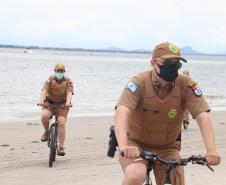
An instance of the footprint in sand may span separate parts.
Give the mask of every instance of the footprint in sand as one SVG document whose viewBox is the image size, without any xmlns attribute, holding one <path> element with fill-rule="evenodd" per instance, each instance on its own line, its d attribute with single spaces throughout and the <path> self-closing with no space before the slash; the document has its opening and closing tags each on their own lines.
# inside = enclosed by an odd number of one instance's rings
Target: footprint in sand
<svg viewBox="0 0 226 185">
<path fill-rule="evenodd" d="M 41 143 L 38 141 L 31 141 L 31 143 Z"/>
<path fill-rule="evenodd" d="M 0 145 L 2 147 L 7 147 L 11 145 L 8 144 L 4 144 Z"/>
<path fill-rule="evenodd" d="M 26 125 L 31 126 L 38 126 L 40 124 L 38 123 L 34 123 L 28 122 L 30 123 L 26 123 Z"/>
</svg>

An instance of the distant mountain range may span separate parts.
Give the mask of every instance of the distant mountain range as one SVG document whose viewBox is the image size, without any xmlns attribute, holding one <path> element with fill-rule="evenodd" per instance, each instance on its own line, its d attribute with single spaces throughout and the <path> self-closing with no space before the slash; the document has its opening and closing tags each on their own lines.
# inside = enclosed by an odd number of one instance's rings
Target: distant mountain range
<svg viewBox="0 0 226 185">
<path fill-rule="evenodd" d="M 226 51 L 219 54 L 223 55 L 226 55 Z"/>
<path fill-rule="evenodd" d="M 152 53 L 152 51 L 150 50 L 139 49 L 131 50 L 129 51 L 121 48 L 113 47 L 108 47 L 110 48 L 106 48 L 106 50 L 117 52 L 128 52 L 143 53 Z M 180 48 L 180 50 L 182 54 L 197 55 L 204 55 L 204 53 L 199 52 L 192 49 L 193 48 L 189 46 L 185 46 L 185 47 Z"/>
<path fill-rule="evenodd" d="M 83 51 L 106 52 L 126 53 L 145 53 L 149 54 L 153 52 L 150 50 L 141 49 L 127 50 L 122 48 L 114 47 L 109 47 L 105 49 L 93 49 L 75 48 L 67 48 L 49 47 L 29 46 L 13 45 L 1 45 L 0 43 L 0 48 L 13 48 L 30 49 L 37 49 L 54 50 L 59 50 L 76 51 Z M 189 46 L 185 46 L 185 47 L 180 48 L 182 54 L 193 55 L 226 55 L 226 51 L 221 53 L 211 54 L 206 53 L 202 53 L 192 49 L 193 48 Z"/>
<path fill-rule="evenodd" d="M 185 47 L 180 48 L 181 53 L 184 54 L 190 54 L 193 55 L 191 54 L 195 55 L 199 55 L 204 53 L 201 53 L 192 49 L 193 48 L 189 46 L 185 46 Z"/>
<path fill-rule="evenodd" d="M 126 50 L 121 48 L 113 47 L 109 47 L 105 49 L 108 51 L 112 51 L 121 52 L 126 52 Z"/>
</svg>

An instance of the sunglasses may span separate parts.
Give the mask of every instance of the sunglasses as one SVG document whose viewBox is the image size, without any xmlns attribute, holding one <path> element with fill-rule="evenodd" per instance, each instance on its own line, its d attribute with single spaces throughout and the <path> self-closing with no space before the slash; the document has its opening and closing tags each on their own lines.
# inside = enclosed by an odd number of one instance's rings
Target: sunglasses
<svg viewBox="0 0 226 185">
<path fill-rule="evenodd" d="M 165 59 L 164 63 L 162 64 L 166 67 L 174 66 L 178 69 L 180 69 L 182 66 L 182 64 L 179 60 L 177 61 L 169 59 Z"/>
</svg>

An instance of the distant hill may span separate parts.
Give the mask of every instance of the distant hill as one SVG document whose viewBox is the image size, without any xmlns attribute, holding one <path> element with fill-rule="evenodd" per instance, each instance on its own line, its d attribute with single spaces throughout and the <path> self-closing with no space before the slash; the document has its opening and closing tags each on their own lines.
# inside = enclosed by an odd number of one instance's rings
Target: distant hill
<svg viewBox="0 0 226 185">
<path fill-rule="evenodd" d="M 185 47 L 180 48 L 181 53 L 184 54 L 190 54 L 193 55 L 191 54 L 195 55 L 204 54 L 202 53 L 201 53 L 192 49 L 193 48 L 189 46 L 185 46 Z"/>
<path fill-rule="evenodd" d="M 221 53 L 219 54 L 221 55 L 226 55 L 226 51 Z"/>
<path fill-rule="evenodd" d="M 108 51 L 112 51 L 119 52 L 125 52 L 126 50 L 121 48 L 113 47 L 109 47 L 105 49 Z"/>
<path fill-rule="evenodd" d="M 132 52 L 145 53 L 152 53 L 152 51 L 150 50 L 139 49 L 135 49 L 130 51 Z"/>
<path fill-rule="evenodd" d="M 150 53 L 154 52 L 150 50 L 140 49 L 128 50 L 120 48 L 114 47 L 110 47 L 105 49 L 108 51 L 115 52 L 124 52 L 133 53 L 131 52 L 138 53 Z M 197 55 L 202 54 L 204 53 L 201 53 L 192 49 L 193 48 L 189 46 L 185 46 L 185 47 L 180 48 L 181 53 L 184 54 Z"/>
</svg>

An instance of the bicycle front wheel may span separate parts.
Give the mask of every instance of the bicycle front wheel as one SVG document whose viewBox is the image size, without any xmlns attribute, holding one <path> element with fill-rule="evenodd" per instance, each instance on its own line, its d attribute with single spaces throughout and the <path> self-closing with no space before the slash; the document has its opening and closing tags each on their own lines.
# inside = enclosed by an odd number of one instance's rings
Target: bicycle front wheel
<svg viewBox="0 0 226 185">
<path fill-rule="evenodd" d="M 49 137 L 49 149 L 50 147 L 49 156 L 49 167 L 52 167 L 54 160 L 55 162 L 56 154 L 57 138 L 56 128 L 55 126 L 51 126 L 49 134 L 50 134 Z"/>
</svg>

